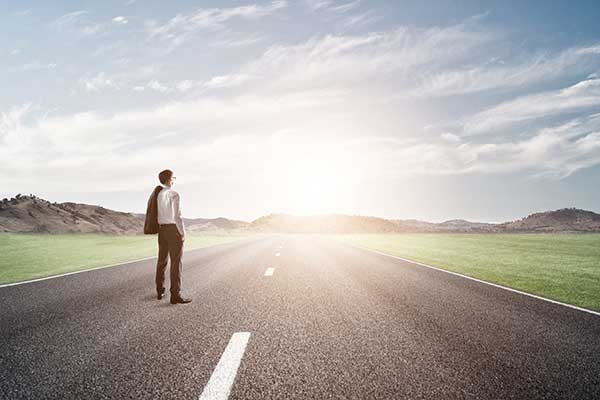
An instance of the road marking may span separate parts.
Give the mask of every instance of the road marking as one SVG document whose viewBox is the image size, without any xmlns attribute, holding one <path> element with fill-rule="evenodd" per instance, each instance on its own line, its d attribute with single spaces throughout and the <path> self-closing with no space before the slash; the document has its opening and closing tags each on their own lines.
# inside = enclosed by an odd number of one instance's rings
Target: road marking
<svg viewBox="0 0 600 400">
<path fill-rule="evenodd" d="M 239 366 L 250 336 L 250 332 L 235 332 L 232 336 L 228 344 L 203 391 L 198 400 L 224 400 L 228 399 Z"/>
<path fill-rule="evenodd" d="M 274 254 L 276 255 L 274 256 L 279 257 L 280 256 L 280 252 L 278 252 Z"/>
<path fill-rule="evenodd" d="M 32 283 L 76 274 L 88 272 L 100 269 L 114 267 L 157 258 L 157 255 L 148 257 L 112 264 L 89 268 L 81 270 L 64 273 L 45 277 L 37 278 L 29 280 L 10 283 L 4 284 L 0 284 L 0 288 L 20 285 Z M 242 238 L 234 240 L 229 242 L 219 243 L 213 245 L 196 248 L 187 251 L 194 251 L 204 249 L 211 247 L 224 246 L 229 244 L 238 243 L 242 243 L 247 240 L 248 241 L 254 240 L 254 238 Z"/>
<path fill-rule="evenodd" d="M 272 276 L 274 272 L 275 268 L 267 268 L 266 272 L 265 272 L 264 276 Z"/>
<path fill-rule="evenodd" d="M 342 242 L 342 243 L 355 248 L 360 249 L 378 254 L 397 259 L 416 265 L 432 269 L 471 280 L 484 284 L 509 291 L 541 300 L 570 308 L 592 314 L 600 317 L 600 312 L 599 312 L 554 300 L 522 291 L 479 279 L 430 265 L 405 258 L 389 254 L 357 245 Z"/>
</svg>

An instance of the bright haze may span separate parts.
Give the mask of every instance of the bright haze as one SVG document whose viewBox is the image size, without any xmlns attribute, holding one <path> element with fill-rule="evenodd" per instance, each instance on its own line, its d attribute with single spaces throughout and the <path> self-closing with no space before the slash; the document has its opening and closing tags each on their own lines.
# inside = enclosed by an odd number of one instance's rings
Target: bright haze
<svg viewBox="0 0 600 400">
<path fill-rule="evenodd" d="M 485 221 L 508 221 L 536 211 L 568 207 L 600 211 L 600 7 L 598 2 L 539 2 L 371 1 L 194 1 L 124 0 L 95 2 L 47 1 L 2 2 L 0 9 L 0 197 L 31 193 L 55 201 L 82 202 L 124 211 L 143 212 L 160 170 L 174 169 L 184 217 L 224 217 L 251 220 L 270 213 L 314 214 L 339 213 L 438 221 L 455 218 Z"/>
</svg>

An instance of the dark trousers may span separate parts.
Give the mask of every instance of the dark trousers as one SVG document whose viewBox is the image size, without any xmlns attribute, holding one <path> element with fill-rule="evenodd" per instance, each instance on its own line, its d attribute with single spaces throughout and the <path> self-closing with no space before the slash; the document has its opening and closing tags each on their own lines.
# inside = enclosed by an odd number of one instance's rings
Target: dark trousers
<svg viewBox="0 0 600 400">
<path fill-rule="evenodd" d="M 164 290 L 165 273 L 169 257 L 170 259 L 170 288 L 171 296 L 179 296 L 181 288 L 181 280 L 183 245 L 183 240 L 175 224 L 159 225 L 158 239 L 159 251 L 156 272 L 156 284 L 157 292 L 162 293 Z"/>
</svg>

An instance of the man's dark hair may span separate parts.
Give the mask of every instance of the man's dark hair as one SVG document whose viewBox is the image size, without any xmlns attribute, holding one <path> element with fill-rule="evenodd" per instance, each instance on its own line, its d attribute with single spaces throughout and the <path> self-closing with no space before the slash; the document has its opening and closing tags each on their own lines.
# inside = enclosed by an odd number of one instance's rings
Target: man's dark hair
<svg viewBox="0 0 600 400">
<path fill-rule="evenodd" d="M 162 184 L 166 184 L 171 177 L 172 177 L 173 173 L 171 170 L 167 169 L 162 171 L 161 171 L 158 176 L 159 176 L 159 179 Z"/>
</svg>

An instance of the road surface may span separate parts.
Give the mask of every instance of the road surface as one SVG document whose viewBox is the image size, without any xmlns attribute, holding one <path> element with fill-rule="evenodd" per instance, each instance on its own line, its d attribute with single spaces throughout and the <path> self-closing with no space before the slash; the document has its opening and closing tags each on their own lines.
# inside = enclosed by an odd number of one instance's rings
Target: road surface
<svg viewBox="0 0 600 400">
<path fill-rule="evenodd" d="M 310 235 L 263 235 L 243 240 L 183 253 L 183 289 L 194 301 L 186 305 L 169 305 L 168 294 L 159 302 L 154 293 L 154 259 L 0 289 L 0 399 L 340 399 L 421 399 L 600 398 L 600 317 L 339 243 L 328 238 Z"/>
</svg>

